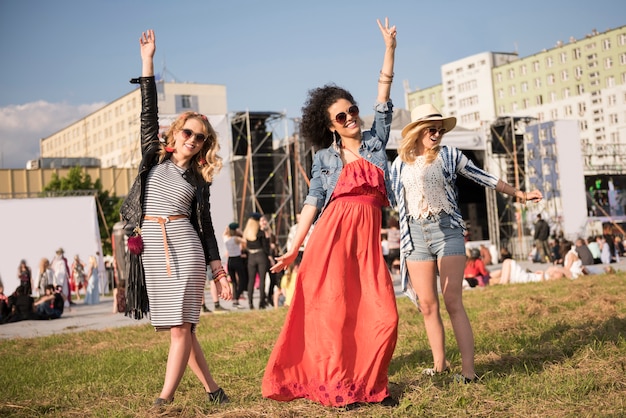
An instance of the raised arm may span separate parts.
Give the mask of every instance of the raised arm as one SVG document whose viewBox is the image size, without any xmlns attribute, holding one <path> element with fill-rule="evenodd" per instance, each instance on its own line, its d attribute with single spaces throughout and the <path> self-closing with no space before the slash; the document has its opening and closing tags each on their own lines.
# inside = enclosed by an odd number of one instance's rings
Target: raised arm
<svg viewBox="0 0 626 418">
<path fill-rule="evenodd" d="M 377 101 L 380 103 L 385 103 L 389 100 L 390 96 L 391 82 L 392 84 L 394 73 L 394 66 L 396 42 L 396 34 L 397 36 L 396 26 L 389 27 L 389 19 L 385 17 L 385 22 L 384 26 L 378 18 L 377 21 L 385 43 L 385 52 L 382 66 L 378 81 L 378 90 Z"/>
<path fill-rule="evenodd" d="M 154 30 L 150 29 L 145 32 L 143 32 L 140 38 L 140 51 L 142 62 L 142 76 L 145 77 L 154 76 L 154 71 L 153 58 L 156 50 L 155 37 Z"/>
</svg>

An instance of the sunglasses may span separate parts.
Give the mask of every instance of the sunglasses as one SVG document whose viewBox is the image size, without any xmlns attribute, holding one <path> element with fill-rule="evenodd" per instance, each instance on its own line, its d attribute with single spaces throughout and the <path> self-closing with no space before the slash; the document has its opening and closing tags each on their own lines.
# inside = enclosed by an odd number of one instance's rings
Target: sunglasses
<svg viewBox="0 0 626 418">
<path fill-rule="evenodd" d="M 201 133 L 194 133 L 192 130 L 188 129 L 181 129 L 180 131 L 182 134 L 185 140 L 187 140 L 193 136 L 194 137 L 196 141 L 204 142 L 207 140 L 207 136 L 205 134 Z"/>
<path fill-rule="evenodd" d="M 347 113 L 346 112 L 341 112 L 336 115 L 334 120 L 338 123 L 341 124 L 345 124 L 347 120 L 347 114 L 348 113 L 350 116 L 354 117 L 358 116 L 359 112 L 359 109 L 357 105 L 353 105 L 349 107 L 349 108 Z"/>
<path fill-rule="evenodd" d="M 439 129 L 434 127 L 430 127 L 428 128 L 427 129 L 429 134 L 433 135 L 437 133 L 439 133 L 439 135 L 443 135 L 446 133 L 446 129 L 443 128 Z"/>
</svg>

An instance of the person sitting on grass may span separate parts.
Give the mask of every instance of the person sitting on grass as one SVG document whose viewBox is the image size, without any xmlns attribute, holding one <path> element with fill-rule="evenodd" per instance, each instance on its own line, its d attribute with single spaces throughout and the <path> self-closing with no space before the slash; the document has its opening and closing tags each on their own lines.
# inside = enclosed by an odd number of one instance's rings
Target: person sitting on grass
<svg viewBox="0 0 626 418">
<path fill-rule="evenodd" d="M 525 269 L 512 259 L 506 259 L 502 264 L 502 270 L 491 271 L 490 284 L 502 284 L 525 283 L 559 279 L 563 278 L 576 279 L 584 275 L 598 274 L 603 272 L 608 273 L 615 271 L 609 267 L 603 270 L 599 269 L 594 266 L 583 266 L 581 261 L 575 249 L 570 244 L 565 255 L 563 266 L 555 265 L 548 267 L 545 271 L 539 270 L 533 272 Z"/>
<path fill-rule="evenodd" d="M 45 286 L 45 295 L 39 298 L 34 304 L 36 311 L 37 318 L 42 320 L 57 319 L 61 317 L 64 307 L 64 300 L 60 290 L 58 292 L 52 284 Z"/>
</svg>

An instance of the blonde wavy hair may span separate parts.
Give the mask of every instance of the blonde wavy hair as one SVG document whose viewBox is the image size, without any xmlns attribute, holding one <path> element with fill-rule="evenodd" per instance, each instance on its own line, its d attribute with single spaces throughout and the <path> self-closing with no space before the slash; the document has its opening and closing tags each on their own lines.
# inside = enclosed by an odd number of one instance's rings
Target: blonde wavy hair
<svg viewBox="0 0 626 418">
<path fill-rule="evenodd" d="M 248 241 L 252 242 L 257 240 L 257 237 L 260 226 L 260 222 L 254 218 L 250 217 L 247 221 L 243 233 L 243 237 Z"/>
<path fill-rule="evenodd" d="M 421 138 L 425 130 L 432 127 L 426 123 L 423 123 L 416 126 L 408 132 L 402 140 L 398 149 L 398 154 L 402 161 L 409 163 L 413 163 L 416 158 L 414 151 L 419 138 Z M 440 145 L 427 150 L 425 156 L 425 160 L 428 165 L 436 159 L 440 149 Z"/>
<path fill-rule="evenodd" d="M 162 162 L 167 157 L 170 152 L 166 149 L 174 146 L 174 133 L 182 129 L 187 120 L 192 119 L 196 119 L 204 125 L 204 130 L 207 137 L 203 144 L 201 151 L 194 155 L 191 162 L 191 167 L 196 171 L 200 173 L 207 182 L 212 182 L 214 177 L 223 166 L 222 159 L 218 154 L 220 148 L 217 135 L 206 116 L 196 112 L 184 112 L 172 123 L 164 136 L 166 140 L 161 146 L 159 153 L 159 161 Z"/>
</svg>

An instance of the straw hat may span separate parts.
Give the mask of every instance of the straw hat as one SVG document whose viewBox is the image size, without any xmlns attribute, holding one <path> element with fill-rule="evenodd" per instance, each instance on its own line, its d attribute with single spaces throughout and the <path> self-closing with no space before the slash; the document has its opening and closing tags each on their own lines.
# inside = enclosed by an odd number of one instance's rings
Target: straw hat
<svg viewBox="0 0 626 418">
<path fill-rule="evenodd" d="M 456 117 L 450 117 L 444 118 L 439 110 L 431 104 L 423 104 L 413 109 L 411 113 L 411 122 L 404 127 L 401 133 L 403 138 L 414 128 L 420 124 L 432 121 L 443 121 L 443 128 L 448 132 L 452 130 L 456 125 Z"/>
</svg>

